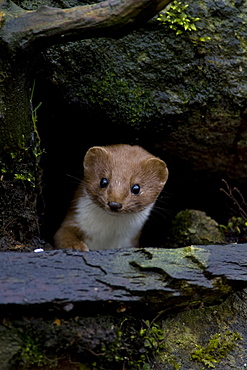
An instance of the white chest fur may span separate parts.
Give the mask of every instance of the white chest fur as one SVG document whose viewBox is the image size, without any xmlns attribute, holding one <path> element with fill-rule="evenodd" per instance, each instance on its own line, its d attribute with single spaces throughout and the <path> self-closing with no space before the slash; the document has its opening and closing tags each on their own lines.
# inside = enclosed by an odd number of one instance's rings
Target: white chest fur
<svg viewBox="0 0 247 370">
<path fill-rule="evenodd" d="M 76 214 L 76 221 L 77 225 L 82 231 L 88 235 L 88 238 L 84 241 L 90 250 L 124 248 L 132 247 L 132 241 L 138 234 L 141 230 L 149 215 L 154 204 L 149 205 L 145 210 L 139 212 L 128 214 L 109 214 L 94 203 L 92 201 L 88 195 L 87 195 L 78 199 Z"/>
</svg>

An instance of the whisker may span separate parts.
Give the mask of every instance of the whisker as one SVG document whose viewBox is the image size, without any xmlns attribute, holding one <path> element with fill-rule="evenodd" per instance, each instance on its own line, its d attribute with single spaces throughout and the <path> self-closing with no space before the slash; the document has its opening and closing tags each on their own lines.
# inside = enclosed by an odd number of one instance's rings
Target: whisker
<svg viewBox="0 0 247 370">
<path fill-rule="evenodd" d="M 77 184 L 80 184 L 82 180 L 82 179 L 72 175 L 68 174 L 66 174 L 66 176 L 74 180 L 75 180 L 77 181 L 73 183 Z"/>
</svg>

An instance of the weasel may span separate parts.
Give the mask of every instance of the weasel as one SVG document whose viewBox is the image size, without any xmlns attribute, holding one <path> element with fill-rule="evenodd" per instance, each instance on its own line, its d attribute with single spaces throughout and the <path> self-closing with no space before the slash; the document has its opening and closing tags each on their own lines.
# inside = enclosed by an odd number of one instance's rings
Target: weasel
<svg viewBox="0 0 247 370">
<path fill-rule="evenodd" d="M 151 154 L 139 146 L 132 146 L 125 144 L 100 147 L 96 146 L 89 149 L 84 158 L 84 176 L 76 192 L 70 208 L 62 224 L 54 236 L 54 248 L 69 248 L 83 251 L 103 249 L 138 247 L 140 234 L 144 225 L 148 218 L 156 200 L 168 178 L 168 171 L 165 162 Z"/>
</svg>

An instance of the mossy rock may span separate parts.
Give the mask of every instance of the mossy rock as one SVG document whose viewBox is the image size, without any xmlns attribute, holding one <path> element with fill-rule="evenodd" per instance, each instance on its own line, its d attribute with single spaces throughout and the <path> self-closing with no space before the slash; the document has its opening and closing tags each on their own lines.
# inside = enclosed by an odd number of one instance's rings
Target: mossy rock
<svg viewBox="0 0 247 370">
<path fill-rule="evenodd" d="M 246 336 L 245 311 L 246 293 L 231 295 L 227 300 L 219 305 L 208 307 L 201 307 L 197 309 L 188 310 L 175 315 L 171 315 L 163 321 L 163 328 L 166 339 L 166 346 L 163 354 L 160 359 L 164 370 L 173 370 L 176 368 L 166 364 L 168 359 L 172 360 L 174 364 L 178 364 L 180 369 L 196 370 L 207 369 L 234 369 L 239 370 L 246 367 Z"/>
<path fill-rule="evenodd" d="M 161 370 L 199 370 L 213 368 L 220 370 L 233 369 L 240 370 L 245 368 L 247 331 L 246 326 L 246 292 L 232 294 L 224 301 L 219 301 L 211 307 L 205 307 L 198 301 L 194 308 L 190 307 L 184 312 L 172 312 L 168 314 L 164 311 L 145 319 L 137 318 L 119 313 L 117 317 L 107 316 L 90 317 L 84 318 L 78 316 L 74 318 L 58 319 L 25 318 L 8 322 L 6 327 L 0 325 L 0 343 L 2 348 L 0 352 L 1 364 L 1 369 L 34 369 L 43 368 L 66 369 L 72 367 L 64 366 L 64 361 L 68 359 L 74 363 L 74 368 L 86 369 L 111 370 L 123 369 L 124 364 L 129 369 L 138 370 L 151 369 L 156 364 Z M 86 362 L 90 367 L 83 367 Z"/>
<path fill-rule="evenodd" d="M 131 135 L 126 138 L 133 143 L 137 138 L 150 145 L 158 144 L 161 150 L 197 171 L 203 169 L 211 173 L 225 173 L 238 181 L 247 179 L 246 125 L 242 120 L 242 114 L 247 106 L 246 60 L 247 38 L 246 23 L 247 19 L 246 2 L 225 0 L 218 2 L 207 0 L 186 0 L 189 6 L 186 10 L 189 16 L 199 19 L 196 23 L 196 30 L 186 31 L 179 35 L 154 17 L 141 28 L 118 40 L 100 38 L 79 41 L 55 46 L 44 52 L 43 75 L 37 81 L 37 90 L 45 88 L 45 93 L 39 99 L 44 103 L 41 109 L 45 109 L 46 100 L 52 102 L 52 109 L 58 112 L 64 104 L 71 108 L 70 122 L 76 121 L 75 137 L 80 128 L 85 126 L 87 134 L 94 141 L 116 141 L 116 135 L 109 137 L 110 130 L 104 130 L 103 138 L 99 128 L 111 125 L 130 130 Z M 20 0 L 16 3 L 27 9 L 34 9 L 43 4 L 51 6 L 66 7 L 88 4 L 97 1 L 59 0 L 46 0 L 42 1 Z M 60 126 L 67 125 L 66 119 L 62 113 Z M 50 126 L 47 116 L 42 124 Z M 122 135 L 117 141 L 123 141 Z M 90 136 L 89 128 L 93 126 Z M 44 80 L 48 85 L 44 87 Z"/>
<path fill-rule="evenodd" d="M 174 248 L 183 247 L 191 245 L 224 244 L 226 241 L 223 233 L 220 231 L 218 223 L 203 212 L 198 210 L 183 210 L 178 213 L 175 218 L 173 222 L 169 235 L 167 239 L 166 248 Z"/>
<path fill-rule="evenodd" d="M 1 361 L 0 368 L 3 369 L 9 369 L 11 365 L 13 362 L 14 357 L 18 354 L 21 348 L 22 343 L 20 338 L 17 333 L 3 326 L 0 326 L 0 355 Z"/>
</svg>

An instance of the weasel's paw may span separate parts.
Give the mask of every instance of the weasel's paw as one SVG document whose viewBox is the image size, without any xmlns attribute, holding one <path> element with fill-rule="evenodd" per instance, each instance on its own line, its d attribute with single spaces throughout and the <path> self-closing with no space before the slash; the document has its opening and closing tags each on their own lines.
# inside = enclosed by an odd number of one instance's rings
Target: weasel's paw
<svg viewBox="0 0 247 370">
<path fill-rule="evenodd" d="M 89 250 L 89 249 L 85 243 L 81 241 L 77 242 L 71 246 L 72 249 L 77 250 L 88 252 Z"/>
</svg>

